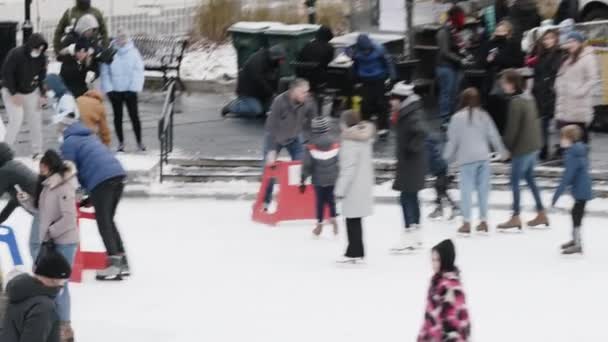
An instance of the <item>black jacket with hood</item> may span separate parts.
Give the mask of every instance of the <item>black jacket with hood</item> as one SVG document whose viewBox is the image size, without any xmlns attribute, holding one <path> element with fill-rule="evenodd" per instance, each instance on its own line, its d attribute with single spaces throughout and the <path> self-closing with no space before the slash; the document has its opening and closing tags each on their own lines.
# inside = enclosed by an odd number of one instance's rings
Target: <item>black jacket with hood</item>
<svg viewBox="0 0 608 342">
<path fill-rule="evenodd" d="M 249 97 L 253 97 L 260 100 L 263 104 L 269 101 L 276 92 L 278 87 L 280 60 L 284 59 L 285 55 L 284 50 L 277 46 L 270 47 L 272 48 L 259 50 L 248 59 L 239 73 L 236 92 L 238 96 Z"/>
<path fill-rule="evenodd" d="M 44 93 L 43 84 L 46 77 L 47 67 L 48 61 L 45 52 L 47 50 L 48 44 L 40 34 L 33 34 L 25 44 L 10 51 L 7 56 L 2 67 L 2 86 L 8 90 L 11 95 L 19 94 L 30 94 L 38 88 Z M 43 45 L 43 50 L 39 57 L 34 58 L 30 55 L 32 50 Z"/>
<path fill-rule="evenodd" d="M 2 224 L 13 212 L 20 205 L 16 197 L 15 185 L 19 185 L 23 191 L 32 196 L 36 195 L 36 190 L 38 177 L 30 168 L 18 161 L 14 160 L 14 154 L 10 147 L 5 143 L 0 143 L 0 197 L 7 192 L 10 197 L 9 201 L 0 214 L 0 224 Z"/>
<path fill-rule="evenodd" d="M 4 321 L 3 328 L 0 332 L 0 341 L 5 342 L 60 342 L 59 329 L 59 319 L 56 312 L 56 305 L 54 299 L 62 288 L 52 288 L 44 286 L 40 281 L 28 274 L 20 274 L 8 282 L 7 289 L 8 300 L 9 300 Z"/>
<path fill-rule="evenodd" d="M 309 80 L 312 91 L 318 90 L 320 85 L 326 82 L 327 76 L 327 66 L 334 58 L 335 49 L 332 44 L 328 43 L 333 39 L 333 34 L 330 28 L 325 26 L 321 26 L 316 35 L 316 38 L 305 45 L 300 52 L 298 58 L 298 62 L 317 63 L 317 67 L 306 74 L 300 76 Z"/>
</svg>

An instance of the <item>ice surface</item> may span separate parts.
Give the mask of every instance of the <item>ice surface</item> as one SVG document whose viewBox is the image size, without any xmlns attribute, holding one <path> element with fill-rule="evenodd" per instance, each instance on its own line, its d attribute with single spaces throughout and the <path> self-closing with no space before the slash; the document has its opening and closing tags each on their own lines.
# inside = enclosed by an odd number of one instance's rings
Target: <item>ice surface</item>
<svg viewBox="0 0 608 342">
<path fill-rule="evenodd" d="M 360 267 L 339 267 L 334 262 L 344 250 L 344 226 L 338 239 L 334 239 L 328 230 L 319 241 L 311 238 L 312 222 L 286 223 L 274 228 L 252 223 L 250 219 L 251 203 L 238 201 L 192 200 L 127 199 L 119 206 L 118 219 L 133 266 L 134 277 L 122 283 L 97 283 L 87 273 L 85 283 L 72 285 L 74 326 L 78 340 L 90 342 L 123 341 L 135 342 L 248 341 L 272 342 L 297 341 L 414 341 L 422 322 L 425 298 L 431 271 L 429 248 L 444 238 L 454 238 L 473 324 L 474 341 L 508 342 L 517 341 L 608 341 L 604 309 L 608 304 L 605 292 L 608 287 L 608 259 L 606 218 L 588 218 L 584 226 L 585 256 L 565 258 L 558 254 L 558 245 L 569 238 L 571 220 L 565 215 L 551 215 L 553 229 L 513 234 L 492 233 L 487 237 L 457 238 L 455 232 L 457 223 L 424 222 L 425 250 L 417 255 L 393 256 L 387 251 L 396 241 L 402 222 L 400 207 L 393 205 L 378 205 L 374 216 L 365 220 L 364 235 L 368 264 Z M 25 251 L 29 227 L 28 215 L 20 210 L 6 223 L 16 228 L 21 248 Z M 94 225 L 89 224 L 81 229 L 85 249 L 98 249 L 100 244 Z M 491 222 L 495 224 L 508 217 L 508 212 L 492 211 Z M 4 247 L 0 246 L 0 257 L 6 271 L 9 258 Z M 492 196 L 493 201 L 506 201 L 505 195 Z M 525 212 L 522 217 L 530 218 L 533 213 Z M 424 207 L 424 215 L 432 208 Z"/>
</svg>

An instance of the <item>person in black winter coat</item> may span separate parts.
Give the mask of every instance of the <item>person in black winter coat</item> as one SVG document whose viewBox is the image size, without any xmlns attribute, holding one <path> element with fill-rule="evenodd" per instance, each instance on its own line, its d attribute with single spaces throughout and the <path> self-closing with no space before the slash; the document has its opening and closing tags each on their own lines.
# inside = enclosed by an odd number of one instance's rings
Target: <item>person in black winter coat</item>
<svg viewBox="0 0 608 342">
<path fill-rule="evenodd" d="M 7 192 L 9 196 L 9 201 L 0 213 L 0 224 L 4 223 L 10 216 L 16 208 L 20 206 L 17 196 L 17 191 L 15 186 L 19 186 L 21 190 L 31 196 L 35 196 L 38 179 L 37 175 L 29 168 L 21 162 L 14 160 L 14 153 L 8 144 L 4 143 L 0 143 L 0 197 Z"/>
<path fill-rule="evenodd" d="M 318 65 L 308 72 L 299 76 L 307 79 L 310 83 L 312 92 L 316 94 L 320 91 L 320 86 L 326 83 L 327 73 L 327 66 L 334 58 L 335 50 L 332 44 L 328 43 L 333 39 L 334 36 L 330 28 L 326 26 L 321 26 L 317 32 L 315 39 L 305 45 L 300 52 L 298 58 L 298 62 L 315 63 Z"/>
<path fill-rule="evenodd" d="M 484 84 L 484 94 L 486 107 L 495 122 L 498 129 L 502 135 L 506 126 L 506 107 L 505 97 L 501 90 L 497 81 L 501 72 L 507 69 L 514 68 L 521 68 L 524 64 L 524 56 L 520 46 L 520 42 L 513 38 L 513 25 L 508 21 L 503 21 L 498 24 L 492 39 L 485 48 L 484 56 L 482 63 L 486 65 L 487 75 Z"/>
<path fill-rule="evenodd" d="M 547 30 L 539 40 L 538 60 L 534 68 L 534 83 L 532 91 L 536 101 L 540 117 L 542 121 L 543 139 L 543 146 L 539 157 L 544 161 L 549 155 L 549 125 L 555 114 L 556 102 L 555 81 L 563 59 L 564 55 L 559 47 L 559 32 L 555 30 Z"/>
<path fill-rule="evenodd" d="M 537 4 L 535 0 L 515 0 L 510 7 L 509 12 L 509 19 L 513 25 L 513 40 L 520 42 L 523 36 L 524 32 L 536 27 L 540 26 L 541 18 L 538 12 Z"/>
<path fill-rule="evenodd" d="M 259 116 L 266 113 L 278 88 L 280 66 L 284 61 L 286 55 L 285 50 L 281 45 L 276 45 L 269 48 L 261 49 L 250 57 L 239 72 L 236 92 L 237 98 L 225 106 L 222 110 L 222 117 L 230 113 L 237 115 L 248 116 Z"/>
<path fill-rule="evenodd" d="M 62 62 L 60 75 L 67 87 L 75 98 L 77 98 L 81 96 L 89 90 L 88 88 L 87 81 L 93 81 L 98 72 L 97 64 L 91 57 L 89 50 L 92 47 L 89 41 L 85 39 L 80 39 L 75 46 L 75 52 L 74 56 L 70 55 L 64 55 L 57 58 Z M 91 77 L 92 74 L 93 79 L 86 79 Z"/>
<path fill-rule="evenodd" d="M 5 141 L 11 146 L 15 143 L 25 117 L 29 127 L 32 150 L 33 155 L 41 153 L 43 140 L 42 135 L 42 114 L 41 107 L 45 100 L 45 91 L 43 85 L 47 68 L 47 58 L 45 54 L 48 44 L 40 34 L 33 34 L 23 46 L 16 47 L 9 52 L 2 67 L 2 97 L 9 119 Z"/>
<path fill-rule="evenodd" d="M 427 132 L 424 121 L 424 114 L 422 101 L 420 97 L 414 93 L 414 86 L 399 81 L 391 91 L 391 104 L 394 111 L 399 111 L 399 116 L 397 122 L 397 167 L 393 190 L 401 192 L 400 199 L 405 222 L 405 228 L 402 232 L 402 242 L 395 250 L 405 250 L 419 247 L 420 243 L 415 231 L 420 226 L 420 205 L 417 193 L 425 187 L 425 178 L 428 167 L 428 161 L 425 146 L 425 140 L 427 136 Z"/>
<path fill-rule="evenodd" d="M 16 273 L 7 284 L 8 303 L 4 320 L 3 328 L 0 332 L 0 341 L 5 342 L 60 342 L 60 324 L 57 313 L 55 299 L 71 275 L 71 267 L 62 255 L 53 249 L 49 249 L 46 253 L 41 254 L 36 263 L 33 277 L 25 273 L 19 274 L 19 271 L 13 271 Z"/>
</svg>

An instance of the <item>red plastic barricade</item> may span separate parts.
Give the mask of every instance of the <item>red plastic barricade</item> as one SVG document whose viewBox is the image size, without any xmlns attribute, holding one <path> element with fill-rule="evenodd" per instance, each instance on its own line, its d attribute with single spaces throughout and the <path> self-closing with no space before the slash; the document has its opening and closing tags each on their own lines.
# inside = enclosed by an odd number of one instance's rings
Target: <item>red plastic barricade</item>
<svg viewBox="0 0 608 342">
<path fill-rule="evenodd" d="M 266 166 L 261 185 L 256 201 L 253 207 L 252 220 L 256 222 L 267 224 L 273 226 L 282 221 L 309 219 L 313 219 L 316 217 L 315 210 L 315 198 L 313 186 L 308 185 L 304 194 L 300 193 L 299 189 L 301 176 L 301 161 L 278 161 L 272 166 Z M 276 211 L 271 213 L 264 211 L 264 200 L 266 189 L 272 178 L 275 178 L 275 190 L 273 194 L 277 204 Z"/>
<path fill-rule="evenodd" d="M 97 270 L 107 268 L 107 257 L 106 252 L 99 252 L 81 251 L 80 245 L 79 245 L 76 253 L 70 281 L 75 282 L 82 282 L 82 274 L 84 270 Z M 77 208 L 78 217 L 77 215 L 78 229 L 80 229 L 80 220 L 83 219 L 95 220 L 95 213 L 83 211 L 79 208 Z"/>
</svg>

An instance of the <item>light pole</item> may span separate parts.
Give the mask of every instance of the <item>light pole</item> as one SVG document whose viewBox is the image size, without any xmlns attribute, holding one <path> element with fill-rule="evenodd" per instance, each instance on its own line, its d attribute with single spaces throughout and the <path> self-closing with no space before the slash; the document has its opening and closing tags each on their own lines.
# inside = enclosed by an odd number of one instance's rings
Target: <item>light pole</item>
<svg viewBox="0 0 608 342">
<path fill-rule="evenodd" d="M 31 6 L 32 0 L 25 0 L 24 3 L 25 7 L 24 9 L 25 11 L 23 27 L 22 26 L 23 43 L 26 43 L 33 32 L 33 25 L 31 21 Z"/>
<path fill-rule="evenodd" d="M 316 5 L 316 0 L 306 0 L 305 3 L 306 8 L 307 6 L 308 19 L 308 23 L 311 24 L 315 24 L 316 22 L 316 10 L 315 3 Z"/>
<path fill-rule="evenodd" d="M 414 37 L 413 22 L 414 0 L 405 0 L 406 18 L 406 24 L 408 44 L 407 52 L 409 58 L 413 58 L 414 54 Z"/>
</svg>

